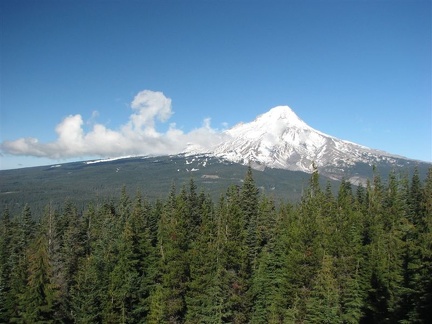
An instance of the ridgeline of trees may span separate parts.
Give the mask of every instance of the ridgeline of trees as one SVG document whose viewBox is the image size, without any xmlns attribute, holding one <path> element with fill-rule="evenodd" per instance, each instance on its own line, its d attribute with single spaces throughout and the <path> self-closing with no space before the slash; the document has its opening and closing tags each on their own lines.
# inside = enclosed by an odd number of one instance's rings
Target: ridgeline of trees
<svg viewBox="0 0 432 324">
<path fill-rule="evenodd" d="M 329 184 L 325 189 L 319 187 L 318 172 L 313 173 L 307 190 L 298 204 L 276 203 L 270 197 L 259 193 L 249 168 L 241 187 L 231 185 L 216 203 L 203 193 L 199 193 L 193 180 L 178 192 L 173 186 L 166 199 L 150 203 L 138 194 L 130 198 L 124 189 L 118 203 L 89 204 L 82 213 L 69 201 L 58 211 L 48 205 L 43 215 L 36 221 L 28 207 L 13 218 L 7 211 L 2 215 L 0 226 L 0 322 L 35 323 L 341 323 L 429 323 L 432 315 L 432 168 L 424 182 L 414 173 L 411 179 L 392 173 L 384 182 L 377 173 L 366 187 L 352 188 L 349 182 L 343 180 L 337 195 L 333 194 Z"/>
</svg>

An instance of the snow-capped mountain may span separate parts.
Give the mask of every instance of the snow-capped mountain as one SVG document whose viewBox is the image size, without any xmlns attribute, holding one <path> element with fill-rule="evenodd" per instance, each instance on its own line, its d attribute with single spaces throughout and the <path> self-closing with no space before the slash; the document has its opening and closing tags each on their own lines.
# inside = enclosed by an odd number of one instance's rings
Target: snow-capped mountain
<svg viewBox="0 0 432 324">
<path fill-rule="evenodd" d="M 199 160 L 208 157 L 215 157 L 219 161 L 225 161 L 249 165 L 256 169 L 263 170 L 268 168 L 312 173 L 314 164 L 323 175 L 336 180 L 344 178 L 350 180 L 353 184 L 362 183 L 372 176 L 372 166 L 376 166 L 379 171 L 385 174 L 394 169 L 421 165 L 426 169 L 430 167 L 430 163 L 426 163 L 409 159 L 340 139 L 319 131 L 309 126 L 302 120 L 287 106 L 278 106 L 259 116 L 254 121 L 247 123 L 240 123 L 218 135 L 220 142 L 209 147 L 208 144 L 189 143 L 180 155 L 194 156 Z M 113 158 L 84 162 L 88 164 L 103 162 L 111 162 L 120 158 Z M 194 171 L 206 166 L 205 162 L 201 166 L 191 167 L 186 171 Z"/>
<path fill-rule="evenodd" d="M 258 168 L 270 167 L 297 171 L 312 172 L 314 163 L 320 171 L 331 177 L 340 178 L 346 175 L 346 170 L 359 163 L 374 165 L 378 163 L 396 164 L 404 158 L 333 137 L 316 130 L 308 125 L 302 120 L 287 106 L 278 106 L 259 116 L 253 121 L 249 123 L 241 123 L 226 131 L 224 141 L 218 145 L 208 153 L 215 156 L 224 158 L 230 161 L 246 164 L 251 163 Z"/>
</svg>

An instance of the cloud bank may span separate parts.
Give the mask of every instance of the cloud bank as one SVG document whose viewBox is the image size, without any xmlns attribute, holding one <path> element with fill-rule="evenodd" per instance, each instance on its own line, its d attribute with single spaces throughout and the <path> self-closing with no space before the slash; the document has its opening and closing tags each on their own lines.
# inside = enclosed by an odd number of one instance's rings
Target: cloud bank
<svg viewBox="0 0 432 324">
<path fill-rule="evenodd" d="M 0 144 L 1 151 L 6 154 L 52 158 L 57 159 L 91 156 L 112 157 L 131 155 L 154 155 L 177 154 L 193 147 L 195 150 L 203 152 L 208 151 L 215 145 L 221 142 L 224 134 L 211 128 L 209 119 L 205 119 L 202 126 L 186 133 L 176 127 L 174 123 L 170 124 L 168 130 L 162 133 L 156 130 L 156 121 L 167 122 L 172 115 L 171 99 L 165 97 L 163 93 L 147 90 L 143 90 L 136 95 L 130 105 L 132 112 L 128 121 L 116 130 L 110 129 L 102 124 L 95 123 L 90 131 L 86 132 L 83 127 L 84 123 L 81 114 L 69 115 L 56 126 L 57 140 L 47 143 L 42 143 L 36 138 L 22 138 L 12 141 L 5 141 Z"/>
</svg>

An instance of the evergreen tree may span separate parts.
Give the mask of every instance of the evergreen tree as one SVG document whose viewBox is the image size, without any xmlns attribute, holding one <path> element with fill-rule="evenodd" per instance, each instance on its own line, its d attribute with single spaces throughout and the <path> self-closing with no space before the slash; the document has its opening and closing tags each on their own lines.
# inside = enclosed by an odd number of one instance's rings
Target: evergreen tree
<svg viewBox="0 0 432 324">
<path fill-rule="evenodd" d="M 379 174 L 374 174 L 373 186 L 368 180 L 366 190 L 365 208 L 363 219 L 363 249 L 365 264 L 362 270 L 362 275 L 363 288 L 367 293 L 363 313 L 362 321 L 366 322 L 379 322 L 384 321 L 387 317 L 387 301 L 389 297 L 389 293 L 384 280 L 383 275 L 386 268 L 384 261 L 387 260 L 384 237 L 383 216 L 384 212 L 383 205 L 384 188 Z"/>
<path fill-rule="evenodd" d="M 319 174 L 315 167 L 301 201 L 295 206 L 281 202 L 277 206 L 270 196 L 260 195 L 249 166 L 242 186 L 230 186 L 216 205 L 202 192 L 198 194 L 196 185 L 192 179 L 177 194 L 174 185 L 165 200 L 158 200 L 151 204 L 138 193 L 134 200 L 130 199 L 124 186 L 118 200 L 89 203 L 82 215 L 72 201 L 66 201 L 62 209 L 56 210 L 50 203 L 43 213 L 33 215 L 27 204 L 19 215 L 11 219 L 6 209 L 0 220 L 0 322 L 42 323 L 57 322 L 72 323 L 314 323 L 429 323 L 432 310 L 432 168 L 423 184 L 416 169 L 410 179 L 392 171 L 385 182 L 374 169 L 374 179 L 355 191 L 349 181 L 343 179 L 336 197 L 328 181 L 324 191 L 320 186 Z"/>
<path fill-rule="evenodd" d="M 75 322 L 80 323 L 98 323 L 102 322 L 102 310 L 104 301 L 106 294 L 103 283 L 100 276 L 100 268 L 102 262 L 99 255 L 91 255 L 81 260 L 75 279 L 75 283 L 71 290 L 71 296 L 70 311 Z"/>
<path fill-rule="evenodd" d="M 362 291 L 361 271 L 364 264 L 364 260 L 362 250 L 362 233 L 363 231 L 361 219 L 362 215 L 357 209 L 357 205 L 349 182 L 343 180 L 340 186 L 337 198 L 337 208 L 333 211 L 328 225 L 329 231 L 328 230 L 329 251 L 333 257 L 334 275 L 338 283 L 340 295 L 340 304 L 341 318 L 344 322 L 351 323 L 358 323 L 362 315 L 362 309 L 364 305 L 365 294 Z"/>
<path fill-rule="evenodd" d="M 139 274 L 137 270 L 137 264 L 138 260 L 134 250 L 134 235 L 132 227 L 129 221 L 126 221 L 122 235 L 118 238 L 116 250 L 117 254 L 117 261 L 109 275 L 108 296 L 109 297 L 106 314 L 104 320 L 110 323 L 126 323 L 132 322 L 133 316 L 133 307 L 138 304 L 138 299 L 136 293 L 139 286 Z"/>
<path fill-rule="evenodd" d="M 130 214 L 131 202 L 126 190 L 126 186 L 123 186 L 121 190 L 119 206 L 118 204 L 118 215 L 120 218 L 120 220 L 119 225 L 123 227 L 128 218 Z"/>
<path fill-rule="evenodd" d="M 59 251 L 53 254 L 50 260 L 52 260 L 54 272 L 54 280 L 60 288 L 61 299 L 63 316 L 67 319 L 71 320 L 69 311 L 71 300 L 71 289 L 75 284 L 80 261 L 84 258 L 89 251 L 88 250 L 89 244 L 87 234 L 87 225 L 85 219 L 79 217 L 77 213 L 73 213 L 69 215 L 68 225 L 61 238 Z"/>
<path fill-rule="evenodd" d="M 12 228 L 14 228 L 11 238 L 11 252 L 9 257 L 10 267 L 9 285 L 10 289 L 6 307 L 11 322 L 20 321 L 21 313 L 23 307 L 22 296 L 26 293 L 27 287 L 27 283 L 28 257 L 27 250 L 31 241 L 33 240 L 36 230 L 35 222 L 33 221 L 30 207 L 26 204 L 23 209 L 21 214 L 14 220 Z"/>
<path fill-rule="evenodd" d="M 423 227 L 426 225 L 422 221 L 424 212 L 424 208 L 423 203 L 424 199 L 423 194 L 423 190 L 419 175 L 417 167 L 415 169 L 412 178 L 409 190 L 408 197 L 408 203 L 409 209 L 408 213 L 411 223 L 415 226 Z"/>
<path fill-rule="evenodd" d="M 26 204 L 23 209 L 20 220 L 19 221 L 19 227 L 21 236 L 20 237 L 20 242 L 21 247 L 25 247 L 30 241 L 34 235 L 34 229 L 35 223 L 32 217 L 32 214 L 29 206 Z"/>
<path fill-rule="evenodd" d="M 146 316 L 146 321 L 151 324 L 165 323 L 164 319 L 165 309 L 164 311 L 163 292 L 163 288 L 161 284 L 156 284 L 154 289 L 151 295 L 150 294 L 150 299 L 149 312 L 147 318 Z"/>
<path fill-rule="evenodd" d="M 331 256 L 325 255 L 323 258 L 321 268 L 313 282 L 310 293 L 306 302 L 306 311 L 305 322 L 310 323 L 342 323 L 342 319 L 340 315 L 340 302 L 339 304 L 340 293 L 334 273 L 334 268 Z"/>
<path fill-rule="evenodd" d="M 227 191 L 225 199 L 220 200 L 218 214 L 218 223 L 219 249 L 221 249 L 219 262 L 221 269 L 219 275 L 224 296 L 221 302 L 221 314 L 223 322 L 238 323 L 247 323 L 248 309 L 247 292 L 249 288 L 248 258 L 247 233 L 245 215 L 242 211 L 239 188 L 236 186 L 230 186 Z"/>
<path fill-rule="evenodd" d="M 327 220 L 327 216 L 324 208 L 326 199 L 320 188 L 318 171 L 315 169 L 311 177 L 309 187 L 306 194 L 301 203 L 298 210 L 299 232 L 299 237 L 296 243 L 296 247 L 301 254 L 299 262 L 303 265 L 302 273 L 298 273 L 301 277 L 301 285 L 309 288 L 313 277 L 320 266 L 325 246 L 325 241 L 324 232 L 328 227 L 326 224 Z"/>
<path fill-rule="evenodd" d="M 165 321 L 176 323 L 183 322 L 186 311 L 185 295 L 189 279 L 188 256 L 188 244 L 187 235 L 188 231 L 186 214 L 187 210 L 187 195 L 185 190 L 176 198 L 174 186 L 171 190 L 168 200 L 162 214 L 161 220 L 159 226 L 159 248 L 161 260 L 160 269 L 160 280 L 162 285 L 163 307 L 164 313 L 163 317 Z"/>
<path fill-rule="evenodd" d="M 221 323 L 221 307 L 222 291 L 220 283 L 221 278 L 220 249 L 218 249 L 218 243 L 217 228 L 210 200 L 204 200 L 201 205 L 200 212 L 202 219 L 199 232 L 195 241 L 191 242 L 191 248 L 189 252 L 190 268 L 190 281 L 186 295 L 187 308 L 187 312 L 185 320 L 188 323 Z"/>
<path fill-rule="evenodd" d="M 423 191 L 421 207 L 423 214 L 419 215 L 422 218 L 418 222 L 424 226 L 417 226 L 418 238 L 417 243 L 419 247 L 420 261 L 421 265 L 417 271 L 418 277 L 416 283 L 415 310 L 411 316 L 412 320 L 425 323 L 430 322 L 432 311 L 432 168 L 430 168 L 426 179 Z"/>
<path fill-rule="evenodd" d="M 112 299 L 109 293 L 110 283 L 110 275 L 118 261 L 119 254 L 117 248 L 121 220 L 115 213 L 115 207 L 113 203 L 105 203 L 98 209 L 94 209 L 91 204 L 84 216 L 82 227 L 84 242 L 84 248 L 83 253 L 86 257 L 78 258 L 78 263 L 72 287 L 70 289 L 70 306 L 74 321 L 88 323 L 106 321 L 112 319 Z"/>
<path fill-rule="evenodd" d="M 398 180 L 395 172 L 390 172 L 388 183 L 386 190 L 386 196 L 384 201 L 385 215 L 383 220 L 384 224 L 386 248 L 387 260 L 387 269 L 385 278 L 390 295 L 388 302 L 388 306 L 389 316 L 392 321 L 400 320 L 402 316 L 406 316 L 401 314 L 400 306 L 404 292 L 404 269 L 403 265 L 404 259 L 404 254 L 406 250 L 406 236 L 410 226 L 406 221 L 406 200 L 400 186 L 400 181 Z M 406 313 L 403 309 L 401 313 Z"/>
<path fill-rule="evenodd" d="M 192 177 L 189 182 L 189 190 L 187 194 L 187 199 L 188 207 L 187 205 L 189 215 L 188 216 L 188 222 L 190 241 L 193 241 L 196 237 L 200 227 L 201 223 L 201 212 L 200 210 L 202 202 L 196 191 L 197 187 Z"/>
<path fill-rule="evenodd" d="M 12 245 L 12 239 L 13 231 L 12 224 L 10 219 L 9 210 L 6 208 L 3 213 L 2 217 L 0 221 L 0 322 L 7 322 L 11 315 L 11 300 L 13 300 L 11 293 L 11 272 L 12 268 L 11 259 L 11 253 L 13 252 Z"/>
<path fill-rule="evenodd" d="M 48 240 L 46 236 L 41 233 L 29 248 L 28 252 L 27 287 L 21 298 L 20 314 L 25 322 L 33 323 L 44 322 L 53 322 L 55 305 L 57 299 L 58 288 L 52 283 L 52 269 L 49 262 L 48 245 Z"/>
<path fill-rule="evenodd" d="M 285 285 L 286 281 L 287 271 L 286 263 L 288 259 L 286 253 L 287 248 L 285 235 L 286 231 L 285 225 L 281 214 L 273 213 L 274 217 L 269 223 L 270 227 L 267 232 L 272 233 L 264 247 L 261 249 L 257 264 L 257 269 L 253 274 L 250 291 L 252 303 L 252 309 L 250 317 L 251 323 L 280 323 L 288 320 L 286 313 L 288 302 L 287 298 L 290 291 Z"/>
<path fill-rule="evenodd" d="M 257 268 L 252 279 L 250 294 L 252 294 L 252 299 L 253 303 L 251 317 L 251 323 L 269 323 L 269 312 L 273 302 L 272 294 L 274 293 L 275 285 L 274 278 L 275 274 L 271 262 L 272 256 L 270 251 L 265 247 L 260 254 L 257 264 Z"/>
<path fill-rule="evenodd" d="M 132 289 L 130 301 L 130 307 L 133 308 L 133 315 L 135 319 L 145 318 L 149 312 L 150 304 L 150 295 L 154 288 L 154 283 L 158 270 L 155 248 L 152 244 L 151 225 L 151 216 L 153 212 L 148 204 L 142 201 L 141 196 L 138 194 L 136 198 L 130 219 L 131 234 L 130 243 L 134 258 L 134 269 L 138 276 L 138 281 L 137 286 Z"/>
<path fill-rule="evenodd" d="M 261 251 L 270 241 L 275 234 L 276 229 L 275 226 L 277 219 L 276 207 L 274 201 L 270 198 L 264 195 L 259 202 L 257 219 L 256 234 L 255 232 L 256 238 L 257 250 L 258 256 Z"/>
<path fill-rule="evenodd" d="M 245 226 L 247 235 L 246 238 L 246 242 L 248 246 L 248 259 L 249 267 L 251 267 L 251 272 L 255 268 L 255 264 L 258 253 L 257 231 L 258 229 L 258 213 L 259 195 L 259 191 L 255 184 L 255 183 L 251 166 L 249 165 L 244 179 L 243 184 L 241 191 L 241 197 L 240 204 L 243 215 L 245 222 Z"/>
</svg>

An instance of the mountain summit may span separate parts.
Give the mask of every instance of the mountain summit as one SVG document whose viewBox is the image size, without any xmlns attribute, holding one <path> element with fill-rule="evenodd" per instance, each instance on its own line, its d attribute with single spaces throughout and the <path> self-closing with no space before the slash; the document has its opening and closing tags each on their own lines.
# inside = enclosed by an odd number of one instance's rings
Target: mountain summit
<svg viewBox="0 0 432 324">
<path fill-rule="evenodd" d="M 266 167 L 308 172 L 312 172 L 314 164 L 323 173 L 332 178 L 339 179 L 347 176 L 354 181 L 352 172 L 347 171 L 361 164 L 370 166 L 384 163 L 390 166 L 405 165 L 400 161 L 410 161 L 408 159 L 339 139 L 316 130 L 308 125 L 296 115 L 292 109 L 287 106 L 278 106 L 259 116 L 253 121 L 249 123 L 240 123 L 225 132 L 224 141 L 207 153 L 214 156 L 221 157 L 233 162 L 247 164 L 251 163 L 254 167 L 262 169 Z"/>
<path fill-rule="evenodd" d="M 290 107 L 286 106 L 278 106 L 269 110 L 268 112 L 257 117 L 256 121 L 265 124 L 271 123 L 277 121 L 283 121 L 286 125 L 291 127 L 306 128 L 310 128 L 304 121 L 300 119 Z"/>
</svg>

